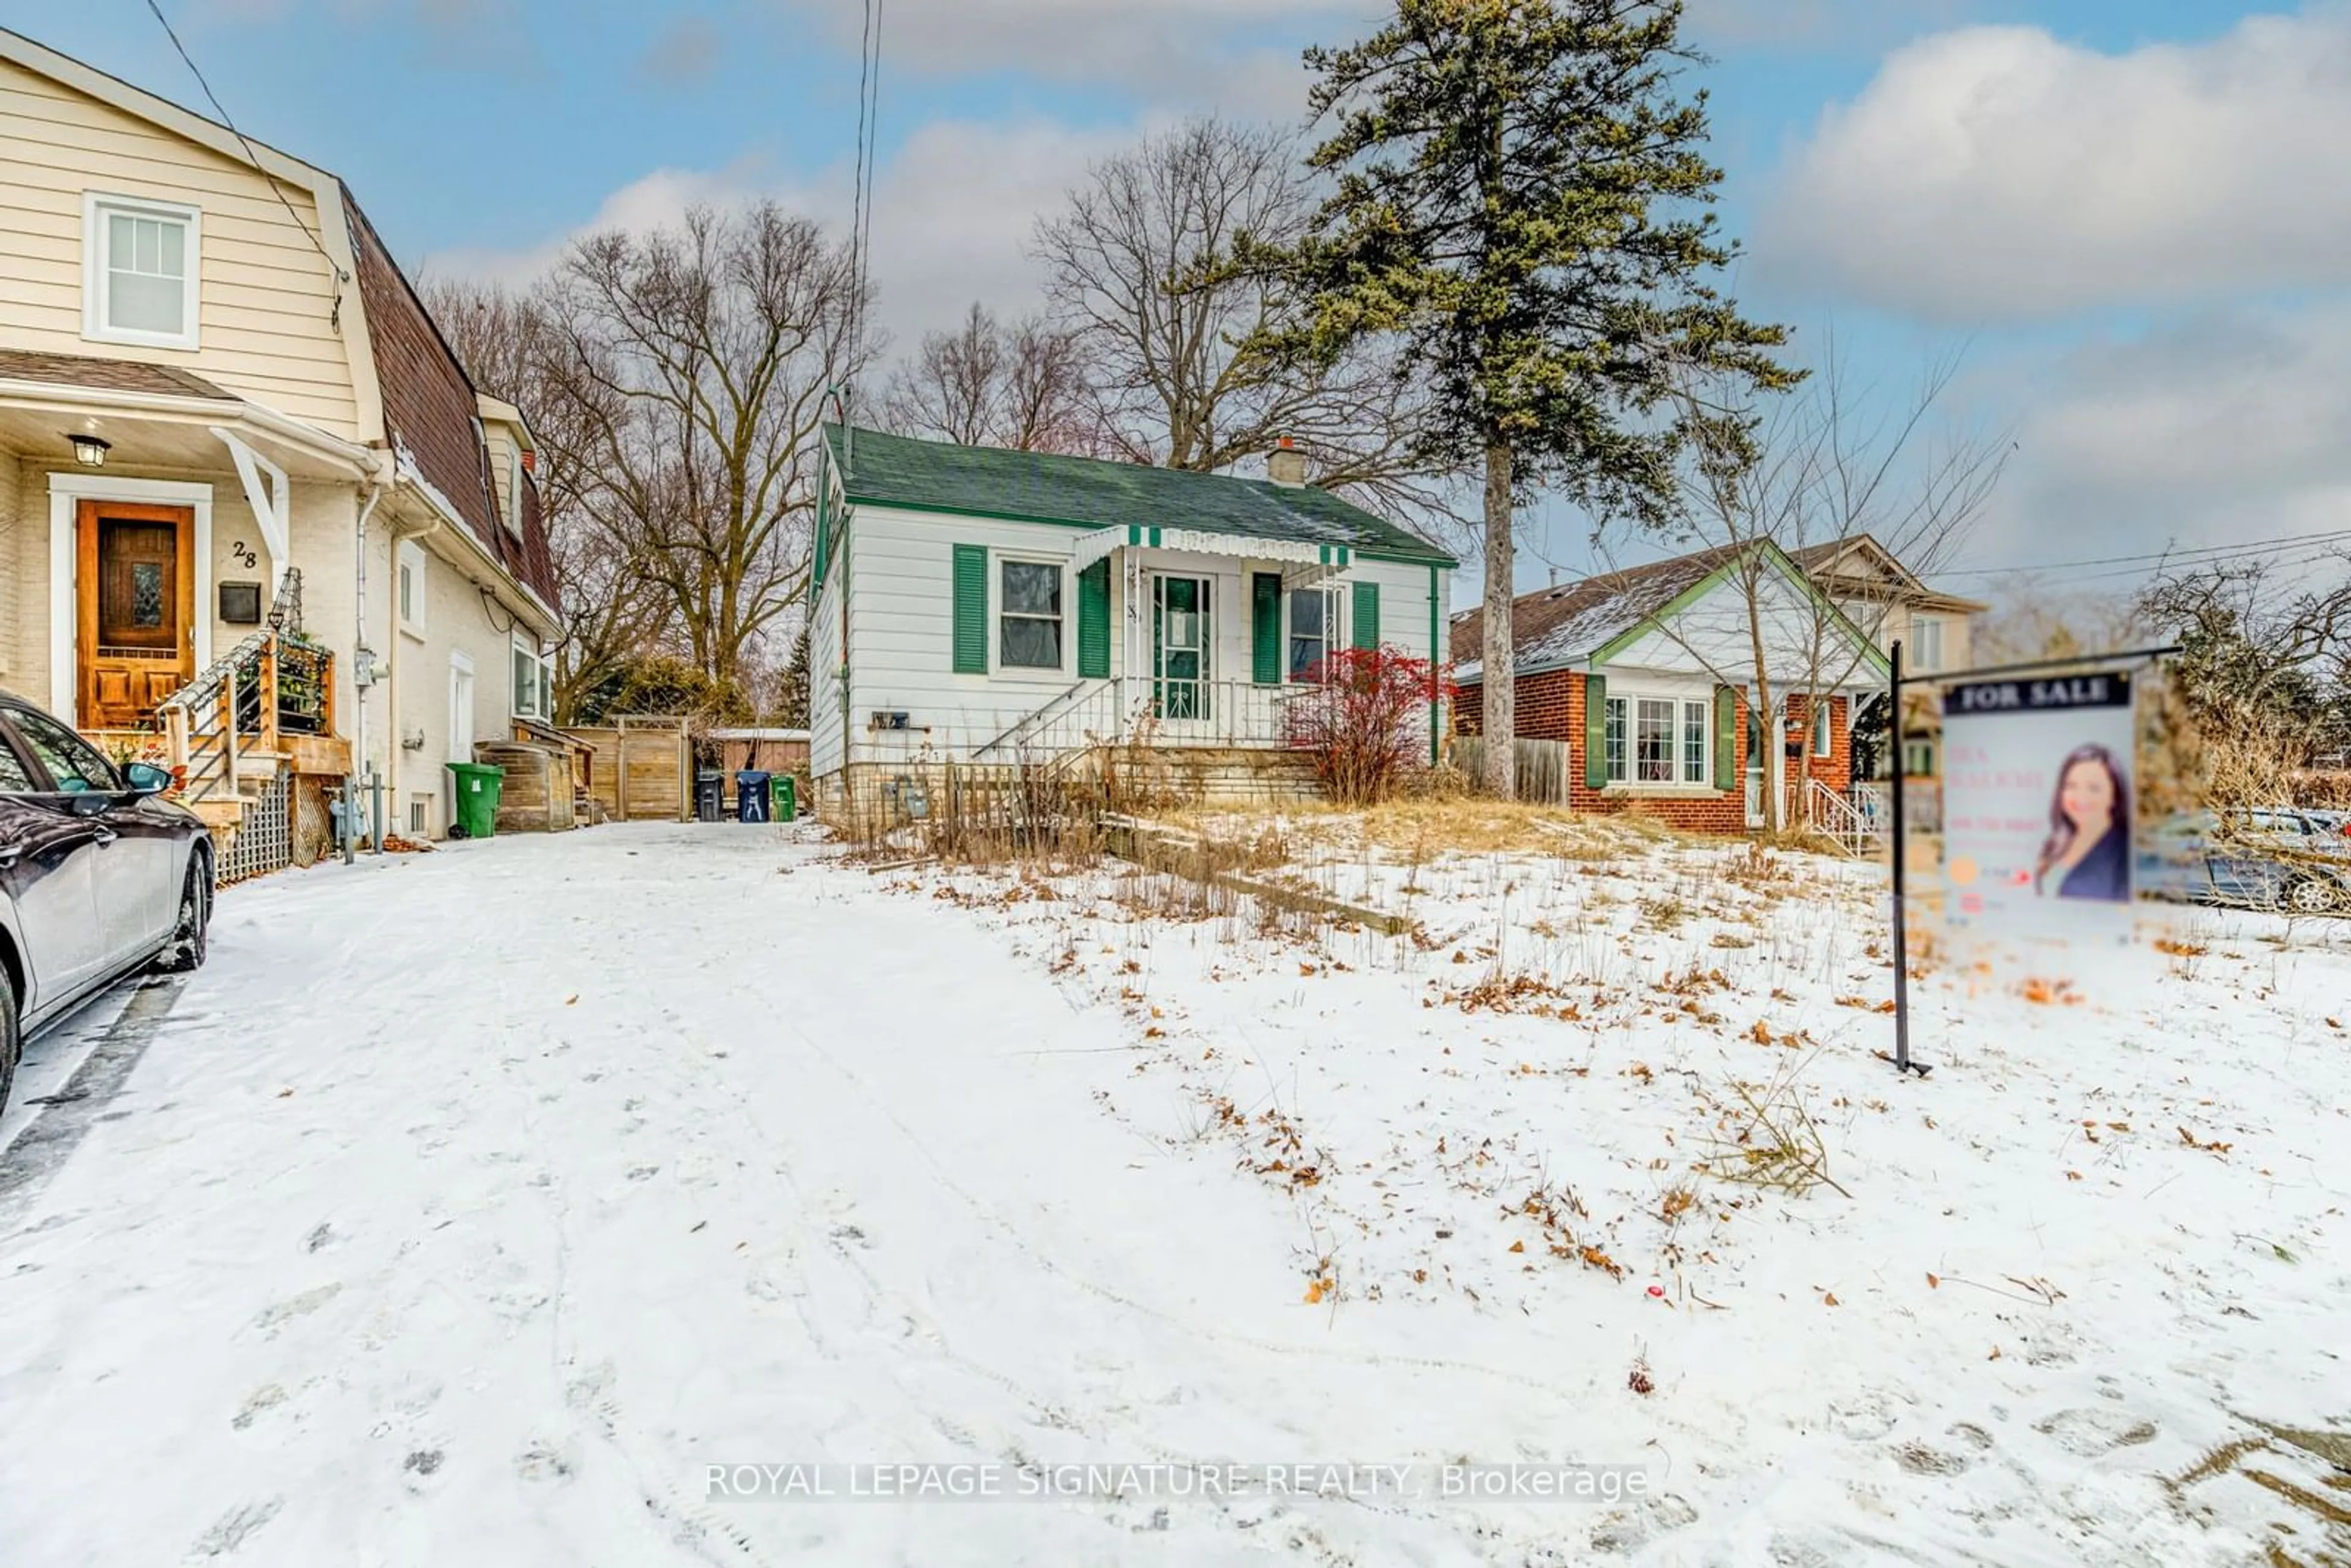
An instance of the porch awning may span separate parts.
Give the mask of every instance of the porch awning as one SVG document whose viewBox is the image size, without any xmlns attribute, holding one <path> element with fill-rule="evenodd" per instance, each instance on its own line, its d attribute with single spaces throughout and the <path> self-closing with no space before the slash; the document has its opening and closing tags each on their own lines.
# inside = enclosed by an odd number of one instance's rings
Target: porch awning
<svg viewBox="0 0 2351 1568">
<path fill-rule="evenodd" d="M 1322 575 L 1346 570 L 1352 563 L 1352 547 L 1188 528 L 1138 525 L 1118 525 L 1081 535 L 1073 555 L 1073 568 L 1081 571 L 1123 549 L 1142 549 L 1207 554 L 1280 563 L 1301 570 L 1285 571 L 1285 577 Z"/>
</svg>

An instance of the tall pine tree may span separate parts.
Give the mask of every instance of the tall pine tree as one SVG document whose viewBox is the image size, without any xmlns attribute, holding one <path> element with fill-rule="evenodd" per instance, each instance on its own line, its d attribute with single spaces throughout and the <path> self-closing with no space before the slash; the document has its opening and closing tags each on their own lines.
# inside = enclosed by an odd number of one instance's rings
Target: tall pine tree
<svg viewBox="0 0 2351 1568">
<path fill-rule="evenodd" d="M 1695 375 L 1777 389 L 1799 379 L 1767 351 L 1786 340 L 1783 329 L 1748 321 L 1706 281 L 1737 254 L 1707 212 L 1722 173 L 1704 158 L 1706 94 L 1677 98 L 1677 76 L 1698 57 L 1679 40 L 1681 0 L 1399 0 L 1395 19 L 1351 48 L 1309 50 L 1314 114 L 1332 128 L 1311 159 L 1336 182 L 1311 235 L 1285 263 L 1311 296 L 1309 325 L 1295 346 L 1326 357 L 1369 335 L 1399 334 L 1435 389 L 1441 458 L 1467 472 L 1483 468 L 1486 549 L 1482 729 L 1499 742 L 1513 735 L 1513 512 L 1537 488 L 1549 486 L 1593 512 L 1663 525 L 1670 512 L 1677 431 L 1659 411 L 1677 379 Z M 1485 747 L 1487 786 L 1506 797 L 1514 789 L 1511 746 Z"/>
</svg>

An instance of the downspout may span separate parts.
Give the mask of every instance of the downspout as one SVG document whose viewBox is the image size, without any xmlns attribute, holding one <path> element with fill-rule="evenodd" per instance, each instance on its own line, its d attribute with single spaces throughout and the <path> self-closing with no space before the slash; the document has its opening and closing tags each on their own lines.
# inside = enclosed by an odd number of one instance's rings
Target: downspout
<svg viewBox="0 0 2351 1568">
<path fill-rule="evenodd" d="M 367 600 L 367 530 L 370 518 L 390 487 L 390 479 L 380 467 L 372 479 L 356 520 L 356 595 L 353 683 L 355 781 L 363 779 L 371 768 L 367 750 L 367 699 L 372 685 L 372 654 L 368 646 Z M 345 802 L 346 835 L 350 835 L 364 791 L 356 789 Z M 381 824 L 376 826 L 379 848 Z"/>
</svg>

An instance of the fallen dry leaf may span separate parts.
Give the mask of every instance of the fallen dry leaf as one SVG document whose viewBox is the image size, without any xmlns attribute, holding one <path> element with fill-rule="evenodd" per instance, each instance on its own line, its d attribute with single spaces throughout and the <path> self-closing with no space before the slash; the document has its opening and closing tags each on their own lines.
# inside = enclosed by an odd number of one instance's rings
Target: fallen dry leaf
<svg viewBox="0 0 2351 1568">
<path fill-rule="evenodd" d="M 1518 1240 L 1513 1242 L 1508 1249 L 1510 1253 L 1523 1253 L 1525 1249 L 1524 1240 Z"/>
<path fill-rule="evenodd" d="M 1833 1292 L 1825 1292 L 1823 1299 L 1823 1304 L 1830 1307 L 1835 1307 L 1841 1304 L 1836 1295 Z"/>
<path fill-rule="evenodd" d="M 1328 1281 L 1318 1279 L 1311 1283 L 1303 1298 L 1305 1304 L 1312 1305 L 1317 1304 L 1327 1296 L 1331 1288 Z"/>
<path fill-rule="evenodd" d="M 1940 1281 L 1938 1276 L 1932 1272 L 1928 1272 L 1926 1277 L 1930 1289 L 1939 1287 Z"/>
</svg>

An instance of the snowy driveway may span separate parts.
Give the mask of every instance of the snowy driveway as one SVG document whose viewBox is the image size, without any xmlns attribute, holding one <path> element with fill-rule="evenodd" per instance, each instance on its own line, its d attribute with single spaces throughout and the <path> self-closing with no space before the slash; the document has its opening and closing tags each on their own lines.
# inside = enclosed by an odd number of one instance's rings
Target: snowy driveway
<svg viewBox="0 0 2351 1568">
<path fill-rule="evenodd" d="M 632 827 L 484 844 L 281 876 L 224 899 L 210 965 L 173 998 L 133 1071 L 59 1167 L 0 1205 L 0 1533 L 7 1563 L 611 1563 L 1242 1562 L 1321 1552 L 1312 1521 L 1277 1504 L 1163 1517 L 1144 1504 L 711 1502 L 706 1464 L 1324 1457 L 1305 1433 L 1353 1432 L 1369 1451 L 1458 1419 L 1501 1432 L 1490 1411 L 1545 1398 L 1515 1360 L 1541 1341 L 1505 1332 L 1469 1360 L 1398 1357 L 1295 1310 L 1298 1276 L 1274 1212 L 1199 1203 L 1200 1168 L 1139 1141 L 1090 1103 L 1088 1054 L 1115 1044 L 1116 1016 L 1087 1012 L 951 912 L 883 894 L 785 831 Z M 52 1092 L 97 1025 L 36 1049 L 26 1094 Z M 1428 1561 L 1476 1561 L 1436 1531 Z"/>
<path fill-rule="evenodd" d="M 1261 945 L 1244 922 L 1167 923 L 1036 886 L 878 879 L 833 859 L 802 830 L 629 826 L 282 874 L 225 898 L 205 970 L 122 996 L 35 1049 L 0 1134 L 0 1539 L 7 1568 L 78 1564 L 1713 1564 L 2232 1563 L 2289 1523 L 2304 1536 L 2271 1562 L 2323 1562 L 2343 1400 L 2341 1186 L 2323 1157 L 2346 1113 L 2337 1016 L 2343 961 L 2236 940 L 2207 959 L 2146 955 L 2150 980 L 2116 1009 L 1999 1004 L 1958 974 L 1930 984 L 1926 1004 L 1998 1033 L 1888 1110 L 1848 960 L 1822 956 L 1812 904 L 1790 897 L 1759 942 L 1669 931 L 1538 938 L 1614 966 L 1733 967 L 1713 1035 L 1636 986 L 1604 1029 L 1435 1006 L 1463 960 L 1444 944 Z M 1843 1044 L 1813 1052 L 1855 1200 L 1761 1204 L 1705 1238 L 1709 1312 L 1657 1300 L 1646 1244 L 1629 1280 L 1525 1258 L 1526 1214 L 1413 1172 L 1426 1144 L 1466 1167 L 1524 1138 L 1637 1242 L 1690 1110 L 1656 1089 L 1727 1051 L 1773 1058 L 1740 1009 L 1769 1003 Z M 1051 1474 L 1054 1467 L 1446 1461 L 1637 1469 L 1661 1490 L 1630 1506 L 1269 1495 L 936 1501 L 713 1497 L 709 1467 L 920 1464 Z M 1302 1111 L 1341 1152 L 1308 1208 L 1233 1166 L 1224 1129 L 1186 1127 L 1180 1062 L 1249 1056 L 1235 1084 Z M 1529 934 L 1562 920 L 1511 873 L 1479 873 Z M 1318 1251 L 1336 1249 L 1365 1294 L 1301 1301 Z M 2223 1518 L 2202 1506 L 2221 1470 L 2237 1490 Z M 2005 1285 L 1980 1257 L 2028 1259 Z M 1562 887 L 1606 885 L 1563 862 Z"/>
</svg>

